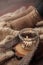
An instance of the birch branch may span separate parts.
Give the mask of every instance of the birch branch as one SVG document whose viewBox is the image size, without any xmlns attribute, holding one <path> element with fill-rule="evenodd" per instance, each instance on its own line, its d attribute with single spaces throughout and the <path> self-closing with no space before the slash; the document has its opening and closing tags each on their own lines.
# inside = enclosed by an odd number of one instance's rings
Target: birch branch
<svg viewBox="0 0 43 65">
<path fill-rule="evenodd" d="M 41 22 L 37 22 L 36 26 L 39 27 L 43 27 L 43 21 L 39 21 Z"/>
<path fill-rule="evenodd" d="M 3 53 L 0 53 L 0 64 L 4 61 L 12 57 L 13 55 L 14 57 L 14 52 L 10 50 L 11 51 L 7 51 Z"/>
</svg>

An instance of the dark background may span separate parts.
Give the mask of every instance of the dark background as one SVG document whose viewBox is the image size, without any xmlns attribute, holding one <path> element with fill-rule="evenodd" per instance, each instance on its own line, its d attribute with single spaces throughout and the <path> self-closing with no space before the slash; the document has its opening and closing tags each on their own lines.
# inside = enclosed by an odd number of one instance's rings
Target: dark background
<svg viewBox="0 0 43 65">
<path fill-rule="evenodd" d="M 27 6 L 26 7 L 32 4 L 32 5 L 36 3 L 34 2 L 37 0 L 0 0 L 0 15 L 1 15 L 5 13 L 13 11 L 23 6 Z"/>
</svg>

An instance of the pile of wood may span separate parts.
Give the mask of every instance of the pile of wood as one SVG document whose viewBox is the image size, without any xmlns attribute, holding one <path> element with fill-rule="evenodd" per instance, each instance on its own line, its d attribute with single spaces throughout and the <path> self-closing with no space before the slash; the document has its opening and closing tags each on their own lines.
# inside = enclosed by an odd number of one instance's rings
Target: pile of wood
<svg viewBox="0 0 43 65">
<path fill-rule="evenodd" d="M 19 42 L 17 36 L 19 32 L 22 28 L 28 27 L 28 25 L 27 26 L 26 22 L 23 21 L 29 21 L 27 20 L 29 15 L 29 14 L 34 8 L 34 7 L 32 6 L 28 7 L 28 9 L 24 8 L 26 7 L 23 7 L 19 9 L 14 12 L 11 12 L 1 16 L 0 19 L 0 65 L 4 63 L 5 64 L 7 64 L 3 62 L 9 61 L 7 60 L 13 58 L 14 60 L 15 54 L 13 50 L 13 48 L 15 45 L 16 44 Z M 38 19 L 41 20 L 35 24 L 36 27 L 30 29 L 33 29 L 39 33 L 40 41 L 42 44 L 43 42 L 43 20 Z M 25 62 L 26 63 L 25 61 L 26 61 L 28 62 L 28 56 L 28 55 L 21 60 L 19 65 L 24 65 L 28 65 L 26 64 L 24 64 Z M 30 25 L 29 27 L 31 27 L 33 26 L 31 22 L 29 22 L 29 26 Z M 12 63 L 10 61 L 9 65 L 12 65 Z M 22 21 L 23 23 L 19 23 Z M 27 58 L 27 60 L 26 60 L 23 59 L 25 59 Z M 24 25 L 22 26 L 21 27 L 22 24 Z M 14 63 L 13 65 L 15 65 L 15 63 Z M 23 61 L 23 60 L 25 60 L 24 61 L 24 62 Z M 18 60 L 17 62 L 19 62 Z M 23 63 L 23 64 L 22 64 L 22 62 L 23 62 Z M 25 23 L 25 26 L 24 24 Z M 15 62 L 15 59 L 14 61 Z M 11 63 L 11 64 L 10 64 L 10 63 Z"/>
</svg>

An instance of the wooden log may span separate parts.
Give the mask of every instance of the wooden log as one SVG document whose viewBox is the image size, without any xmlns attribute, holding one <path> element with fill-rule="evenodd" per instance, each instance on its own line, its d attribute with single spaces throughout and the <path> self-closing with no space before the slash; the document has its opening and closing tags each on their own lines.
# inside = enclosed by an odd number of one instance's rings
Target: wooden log
<svg viewBox="0 0 43 65">
<path fill-rule="evenodd" d="M 3 53 L 0 53 L 0 64 L 4 62 L 2 61 L 5 61 L 13 56 L 14 56 L 14 52 L 10 50 Z"/>
<path fill-rule="evenodd" d="M 5 19 L 10 18 L 10 17 L 12 13 L 7 13 L 3 15 L 0 17 L 1 20 L 5 21 Z"/>
<path fill-rule="evenodd" d="M 40 43 L 43 43 L 43 34 L 41 34 L 40 37 Z"/>
<path fill-rule="evenodd" d="M 20 12 L 16 12 L 15 10 L 14 14 L 13 12 L 10 18 L 8 19 L 7 17 L 6 21 L 11 21 L 17 19 L 26 15 L 31 12 L 34 8 L 33 6 L 29 6 L 31 7 L 28 7 L 28 9 L 23 8 L 25 9 L 20 9 Z"/>
<path fill-rule="evenodd" d="M 21 13 L 25 11 L 25 7 L 21 7 L 21 8 L 17 10 L 14 12 L 12 12 L 2 15 L 0 18 L 1 19 L 5 21 L 9 20 L 10 19 L 14 17 L 15 19 L 15 16 L 20 14 Z M 14 19 L 12 19 L 12 20 L 13 20 Z"/>
<path fill-rule="evenodd" d="M 10 22 L 10 26 L 11 25 L 13 29 L 19 30 L 27 27 L 27 28 L 30 27 L 34 27 L 37 22 L 41 20 L 41 18 L 38 13 L 37 11 L 36 13 L 36 9 L 32 9 L 34 10 L 25 16 L 20 18 L 19 18 L 16 20 Z"/>
<path fill-rule="evenodd" d="M 40 40 L 43 40 L 43 34 L 40 35 Z"/>
<path fill-rule="evenodd" d="M 43 44 L 43 34 L 41 34 L 40 37 L 40 43 Z"/>
<path fill-rule="evenodd" d="M 17 36 L 17 38 L 16 37 L 18 34 L 20 32 L 16 31 L 12 30 L 13 29 L 5 28 L 0 28 L 0 48 L 4 48 L 7 49 L 7 50 L 12 48 L 12 46 L 15 46 L 19 40 Z"/>
<path fill-rule="evenodd" d="M 36 27 L 43 27 L 43 21 L 39 21 L 41 22 L 37 22 Z"/>
<path fill-rule="evenodd" d="M 14 12 L 10 13 L 8 13 L 0 17 L 0 19 L 3 19 L 5 21 L 11 21 L 21 17 L 24 16 L 32 11 L 34 8 L 35 7 L 32 6 L 28 7 L 28 9 L 24 8 L 26 7 L 22 7 Z"/>
<path fill-rule="evenodd" d="M 14 31 L 8 28 L 0 28 L 0 64 L 3 63 L 3 61 L 5 61 L 13 56 L 14 56 L 14 52 L 11 51 L 12 48 L 12 46 L 15 46 L 17 44 L 18 41 L 18 39 L 14 37 L 16 37 L 16 35 L 18 34 L 18 32 L 16 33 L 16 31 Z M 3 35 L 1 33 L 3 32 Z M 4 36 L 5 38 L 2 37 Z M 10 34 L 10 35 L 9 34 Z M 7 36 L 6 35 L 7 35 Z M 5 36 L 6 36 L 6 37 Z M 3 39 L 2 38 L 3 38 Z"/>
<path fill-rule="evenodd" d="M 10 24 L 9 23 L 4 21 L 0 21 L 0 27 L 7 27 L 11 28 Z"/>
<path fill-rule="evenodd" d="M 43 34 L 43 27 L 39 27 L 37 28 L 37 27 L 33 29 L 39 33 L 39 34 Z"/>
</svg>

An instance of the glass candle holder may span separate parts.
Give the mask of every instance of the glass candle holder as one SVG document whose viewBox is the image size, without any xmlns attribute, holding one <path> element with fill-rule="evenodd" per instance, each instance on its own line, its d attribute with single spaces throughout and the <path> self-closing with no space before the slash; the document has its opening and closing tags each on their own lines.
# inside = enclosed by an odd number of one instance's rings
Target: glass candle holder
<svg viewBox="0 0 43 65">
<path fill-rule="evenodd" d="M 24 28 L 26 29 L 22 29 L 19 33 L 19 37 L 23 43 L 21 44 L 20 44 L 23 49 L 27 50 L 31 50 L 38 45 L 39 41 L 39 36 L 38 32 L 30 28 Z"/>
</svg>

